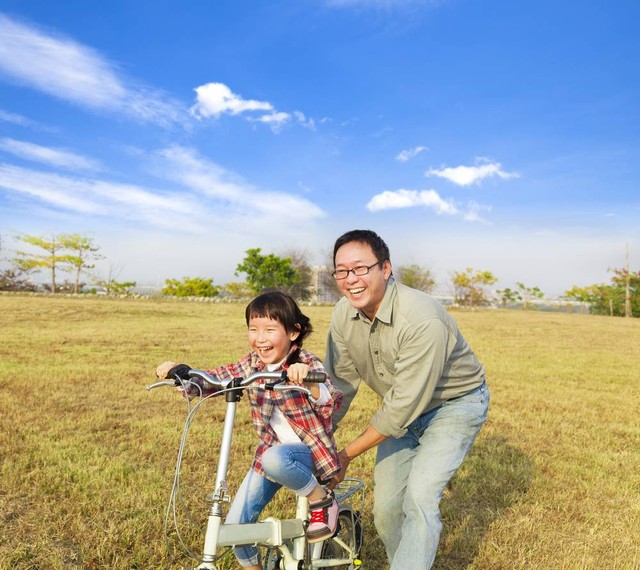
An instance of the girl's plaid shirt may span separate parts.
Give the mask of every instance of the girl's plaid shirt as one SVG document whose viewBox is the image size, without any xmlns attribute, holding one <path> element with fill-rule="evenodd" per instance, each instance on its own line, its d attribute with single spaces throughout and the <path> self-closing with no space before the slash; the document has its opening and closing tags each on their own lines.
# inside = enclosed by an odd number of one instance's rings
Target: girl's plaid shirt
<svg viewBox="0 0 640 570">
<path fill-rule="evenodd" d="M 340 407 L 344 395 L 335 387 L 327 376 L 326 386 L 331 396 L 325 404 L 317 405 L 306 394 L 295 391 L 275 391 L 264 388 L 264 381 L 260 381 L 259 385 L 247 391 L 251 407 L 253 424 L 260 441 L 256 451 L 252 467 L 258 473 L 265 476 L 261 461 L 262 454 L 270 447 L 278 443 L 277 437 L 269 422 L 275 406 L 280 410 L 302 442 L 308 446 L 311 452 L 317 476 L 320 481 L 329 481 L 340 469 L 336 446 L 332 432 L 332 413 Z M 256 371 L 264 371 L 265 365 L 254 351 L 234 363 L 206 371 L 211 375 L 223 380 L 240 377 L 245 377 Z M 309 365 L 311 371 L 325 372 L 322 361 L 315 355 L 300 348 L 299 362 Z M 203 386 L 203 395 L 212 392 Z M 297 346 L 292 346 L 291 351 L 296 350 Z"/>
</svg>

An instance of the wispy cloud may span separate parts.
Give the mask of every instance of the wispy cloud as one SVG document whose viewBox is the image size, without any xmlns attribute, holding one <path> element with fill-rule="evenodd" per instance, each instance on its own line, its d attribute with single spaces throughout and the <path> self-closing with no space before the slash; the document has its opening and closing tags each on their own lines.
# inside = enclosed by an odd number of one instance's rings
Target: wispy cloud
<svg viewBox="0 0 640 570">
<path fill-rule="evenodd" d="M 237 175 L 202 157 L 194 150 L 178 146 L 174 146 L 159 151 L 158 156 L 162 159 L 158 174 L 201 194 L 221 201 L 221 207 L 232 208 L 246 219 L 252 216 L 274 216 L 281 220 L 294 218 L 310 220 L 323 218 L 325 214 L 323 210 L 310 201 L 293 194 L 263 190 L 247 182 Z"/>
<path fill-rule="evenodd" d="M 134 185 L 121 184 L 100 180 L 77 178 L 38 171 L 0 163 L 0 187 L 8 191 L 35 198 L 53 207 L 77 213 L 113 217 L 121 219 L 143 220 L 154 225 L 161 225 L 168 219 L 172 219 L 177 214 L 195 214 L 199 209 L 194 201 L 181 196 L 157 192 Z"/>
<path fill-rule="evenodd" d="M 490 222 L 480 215 L 485 212 L 491 212 L 492 207 L 488 205 L 482 205 L 472 201 L 467 204 L 467 208 L 463 215 L 463 220 L 471 222 L 477 222 L 486 224 L 490 224 Z"/>
<path fill-rule="evenodd" d="M 374 196 L 367 205 L 367 209 L 373 212 L 390 209 L 408 208 L 422 206 L 432 209 L 439 214 L 446 214 L 453 215 L 459 212 L 452 200 L 445 200 L 434 190 L 414 190 L 400 189 L 393 191 L 385 191 Z"/>
<path fill-rule="evenodd" d="M 415 148 L 407 149 L 402 151 L 395 157 L 397 161 L 402 162 L 406 162 L 418 155 L 420 153 L 429 149 L 423 146 L 416 146 Z"/>
<path fill-rule="evenodd" d="M 476 159 L 476 166 L 466 166 L 462 165 L 455 167 L 447 167 L 440 169 L 430 169 L 425 172 L 425 176 L 442 178 L 461 186 L 467 186 L 478 183 L 484 179 L 496 177 L 503 179 L 517 178 L 520 174 L 503 171 L 501 163 L 495 162 L 490 162 L 485 159 Z"/>
<path fill-rule="evenodd" d="M 191 115 L 200 120 L 210 118 L 217 119 L 224 114 L 235 116 L 244 114 L 248 121 L 267 124 L 275 132 L 280 132 L 285 125 L 293 119 L 306 128 L 315 129 L 315 121 L 306 117 L 301 111 L 294 111 L 290 113 L 276 110 L 275 106 L 269 102 L 252 99 L 246 99 L 232 91 L 227 85 L 217 82 L 211 82 L 195 88 L 196 96 L 196 102 L 190 109 Z"/>
<path fill-rule="evenodd" d="M 0 139 L 0 149 L 24 159 L 42 163 L 52 166 L 74 170 L 83 170 L 98 171 L 102 169 L 99 162 L 66 150 L 46 147 L 31 143 L 8 138 Z"/>
<path fill-rule="evenodd" d="M 438 215 L 447 215 L 460 217 L 468 222 L 491 223 L 480 215 L 491 211 L 491 207 L 479 204 L 475 202 L 469 202 L 465 208 L 458 205 L 451 199 L 444 199 L 434 190 L 414 190 L 400 189 L 393 191 L 385 191 L 374 196 L 366 206 L 368 210 L 373 212 L 396 209 L 423 207 L 433 210 Z"/>
<path fill-rule="evenodd" d="M 158 91 L 145 87 L 132 85 L 122 77 L 115 66 L 96 51 L 71 39 L 50 33 L 0 14 L 0 71 L 8 78 L 53 96 L 91 109 L 121 113 L 139 120 L 167 126 L 181 120 L 182 108 Z"/>
<path fill-rule="evenodd" d="M 35 125 L 35 123 L 27 118 L 17 114 L 5 111 L 0 108 L 0 121 L 6 122 L 26 127 Z"/>
</svg>

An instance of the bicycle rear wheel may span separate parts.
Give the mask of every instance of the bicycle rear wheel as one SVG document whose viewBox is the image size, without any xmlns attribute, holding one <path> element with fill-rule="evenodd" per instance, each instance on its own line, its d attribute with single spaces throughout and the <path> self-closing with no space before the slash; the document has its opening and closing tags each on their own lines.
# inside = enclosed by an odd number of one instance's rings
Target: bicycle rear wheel
<svg viewBox="0 0 640 570">
<path fill-rule="evenodd" d="M 262 564 L 263 570 L 281 570 L 281 564 L 280 564 L 282 557 L 280 552 L 278 548 L 274 547 L 267 547 L 263 554 Z"/>
<path fill-rule="evenodd" d="M 362 547 L 363 539 L 362 527 L 360 519 L 360 513 L 354 510 L 349 506 L 342 506 L 339 512 L 338 523 L 338 529 L 333 538 L 326 540 L 322 547 L 321 558 L 326 559 L 348 559 L 352 561 L 346 564 L 332 567 L 332 569 L 341 570 L 353 570 L 359 567 L 354 560 L 359 558 L 360 552 Z M 339 542 L 334 539 L 339 538 L 349 549 L 345 549 Z"/>
</svg>

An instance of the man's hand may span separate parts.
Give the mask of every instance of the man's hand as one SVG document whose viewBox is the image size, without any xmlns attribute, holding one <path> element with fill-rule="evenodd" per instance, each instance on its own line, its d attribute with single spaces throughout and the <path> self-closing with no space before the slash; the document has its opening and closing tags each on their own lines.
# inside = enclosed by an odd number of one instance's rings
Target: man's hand
<svg viewBox="0 0 640 570">
<path fill-rule="evenodd" d="M 341 467 L 340 471 L 332 478 L 327 487 L 332 490 L 341 482 L 343 481 L 346 475 L 347 470 L 351 460 L 346 454 L 344 449 L 339 452 L 338 456 L 340 461 Z"/>
</svg>

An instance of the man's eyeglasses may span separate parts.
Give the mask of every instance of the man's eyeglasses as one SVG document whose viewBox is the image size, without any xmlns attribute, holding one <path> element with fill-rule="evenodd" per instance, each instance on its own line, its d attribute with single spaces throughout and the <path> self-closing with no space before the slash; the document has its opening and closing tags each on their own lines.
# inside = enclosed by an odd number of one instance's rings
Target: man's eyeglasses
<svg viewBox="0 0 640 570">
<path fill-rule="evenodd" d="M 356 276 L 363 276 L 369 273 L 372 268 L 379 264 L 378 261 L 373 264 L 369 266 L 358 266 L 348 270 L 344 269 L 335 270 L 331 275 L 337 280 L 341 280 L 347 278 L 348 274 L 352 273 Z"/>
</svg>

